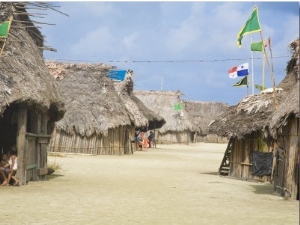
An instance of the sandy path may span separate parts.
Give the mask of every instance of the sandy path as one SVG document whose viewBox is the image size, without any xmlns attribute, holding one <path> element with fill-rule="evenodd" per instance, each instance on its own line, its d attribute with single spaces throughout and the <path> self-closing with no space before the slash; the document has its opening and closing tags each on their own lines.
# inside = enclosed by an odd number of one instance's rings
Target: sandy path
<svg viewBox="0 0 300 225">
<path fill-rule="evenodd" d="M 157 149 L 149 149 L 149 152 L 136 152 L 132 155 L 118 156 L 88 156 L 70 155 L 63 157 L 49 157 L 49 162 L 57 162 L 63 168 L 56 172 L 54 177 L 46 181 L 32 182 L 25 186 L 17 187 L 0 187 L 2 206 L 0 216 L 0 224 L 88 224 L 151 224 L 176 224 L 180 225 L 189 224 L 229 225 L 254 224 L 287 225 L 299 224 L 299 201 L 287 201 L 275 194 L 272 185 L 234 180 L 217 176 L 216 172 L 223 156 L 226 145 L 222 144 L 210 144 L 200 143 L 187 146 L 181 145 L 165 146 L 159 145 Z"/>
</svg>

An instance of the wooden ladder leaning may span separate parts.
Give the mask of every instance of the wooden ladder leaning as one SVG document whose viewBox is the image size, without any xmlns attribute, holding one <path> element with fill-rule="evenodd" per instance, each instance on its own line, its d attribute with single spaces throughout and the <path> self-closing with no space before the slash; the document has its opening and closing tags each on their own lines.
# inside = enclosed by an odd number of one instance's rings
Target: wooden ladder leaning
<svg viewBox="0 0 300 225">
<path fill-rule="evenodd" d="M 230 164 L 230 156 L 232 151 L 233 143 L 233 139 L 230 139 L 227 146 L 226 151 L 225 151 L 223 159 L 219 168 L 219 175 L 222 176 L 228 176 L 229 174 L 230 166 L 229 168 Z"/>
</svg>

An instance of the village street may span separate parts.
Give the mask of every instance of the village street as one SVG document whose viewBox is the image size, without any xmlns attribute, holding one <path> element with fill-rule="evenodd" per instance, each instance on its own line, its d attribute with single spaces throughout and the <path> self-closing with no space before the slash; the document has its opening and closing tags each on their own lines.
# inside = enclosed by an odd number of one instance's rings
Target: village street
<svg viewBox="0 0 300 225">
<path fill-rule="evenodd" d="M 187 145 L 158 145 L 156 149 L 151 149 L 147 152 L 136 152 L 132 155 L 114 156 L 109 155 L 101 156 L 74 155 L 54 156 L 48 156 L 49 164 L 55 163 L 62 167 L 45 181 L 31 182 L 26 186 L 14 187 L 0 187 L 1 203 L 0 224 L 31 224 L 62 224 L 66 225 L 71 224 L 110 224 L 123 225 L 140 224 L 159 225 L 174 224 L 241 225 L 247 224 L 274 225 L 299 225 L 299 201 L 288 201 L 274 193 L 272 185 L 252 182 L 248 182 L 219 177 L 217 172 L 227 144 L 215 144 L 200 143 Z"/>
</svg>

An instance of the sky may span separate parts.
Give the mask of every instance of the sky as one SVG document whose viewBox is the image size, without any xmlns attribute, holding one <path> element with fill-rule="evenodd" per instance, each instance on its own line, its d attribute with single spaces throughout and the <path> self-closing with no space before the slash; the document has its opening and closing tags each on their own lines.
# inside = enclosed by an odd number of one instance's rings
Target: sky
<svg viewBox="0 0 300 225">
<path fill-rule="evenodd" d="M 237 45 L 237 35 L 250 16 L 254 8 L 254 2 L 236 2 L 168 1 L 161 2 L 157 1 L 140 2 L 134 1 L 111 1 L 71 2 L 52 2 L 52 4 L 59 6 L 58 10 L 68 15 L 68 16 L 49 9 L 45 18 L 31 18 L 38 21 L 50 23 L 56 25 L 38 25 L 46 39 L 45 45 L 55 48 L 58 52 L 44 51 L 45 60 L 54 60 L 62 62 L 70 62 L 103 63 L 115 66 L 120 69 L 133 69 L 134 90 L 150 90 L 179 91 L 183 94 L 181 98 L 185 100 L 207 102 L 221 102 L 231 105 L 235 105 L 247 95 L 258 94 L 259 90 L 253 88 L 254 84 L 262 85 L 262 74 L 264 73 L 264 86 L 272 88 L 272 66 L 276 86 L 284 77 L 287 63 L 291 56 L 289 45 L 292 41 L 299 37 L 299 2 L 255 2 L 258 9 L 263 40 L 270 37 L 273 56 L 270 60 L 270 52 L 267 47 L 269 69 L 266 63 L 263 71 L 262 52 L 251 52 L 249 44 L 262 40 L 259 32 L 243 36 L 241 49 Z M 249 87 L 233 87 L 241 78 L 229 78 L 228 69 L 249 62 L 250 82 Z"/>
</svg>

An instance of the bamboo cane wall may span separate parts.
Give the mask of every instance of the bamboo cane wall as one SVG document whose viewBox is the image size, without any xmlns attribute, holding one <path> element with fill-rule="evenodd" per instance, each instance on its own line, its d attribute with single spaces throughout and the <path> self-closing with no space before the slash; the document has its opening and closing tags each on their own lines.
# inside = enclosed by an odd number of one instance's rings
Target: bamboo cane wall
<svg viewBox="0 0 300 225">
<path fill-rule="evenodd" d="M 278 143 L 280 150 L 277 154 L 276 166 L 274 174 L 274 190 L 282 195 L 282 196 L 291 198 L 296 200 L 299 187 L 299 144 L 298 146 L 299 140 L 299 119 L 295 118 L 289 118 L 288 123 L 285 127 L 283 127 L 282 133 L 278 139 Z"/>
<path fill-rule="evenodd" d="M 187 131 L 182 131 L 184 132 L 169 132 L 162 134 L 158 132 L 157 133 L 156 140 L 156 144 L 188 144 L 192 142 L 191 139 L 191 132 Z"/>
<path fill-rule="evenodd" d="M 134 140 L 134 128 L 130 126 L 120 126 L 113 129 L 109 129 L 107 135 L 99 134 L 100 135 L 95 134 L 89 137 L 82 136 L 77 134 L 69 134 L 65 132 L 60 130 L 54 129 L 50 143 L 48 149 L 49 152 L 56 152 L 71 153 L 82 154 L 105 155 L 114 155 L 133 154 L 133 145 L 131 144 L 131 140 Z"/>
<path fill-rule="evenodd" d="M 262 132 L 257 131 L 250 134 L 241 139 L 235 138 L 234 139 L 232 152 L 230 156 L 230 165 L 229 176 L 237 179 L 246 180 L 254 180 L 266 182 L 269 181 L 271 176 L 260 176 L 252 175 L 252 155 L 254 150 L 258 150 L 266 152 L 272 151 L 272 146 L 267 146 L 262 140 Z"/>
<path fill-rule="evenodd" d="M 197 142 L 216 143 L 228 143 L 228 141 L 229 141 L 227 137 L 222 137 L 215 134 L 207 134 L 209 135 L 202 136 L 198 135 L 196 141 Z"/>
</svg>

